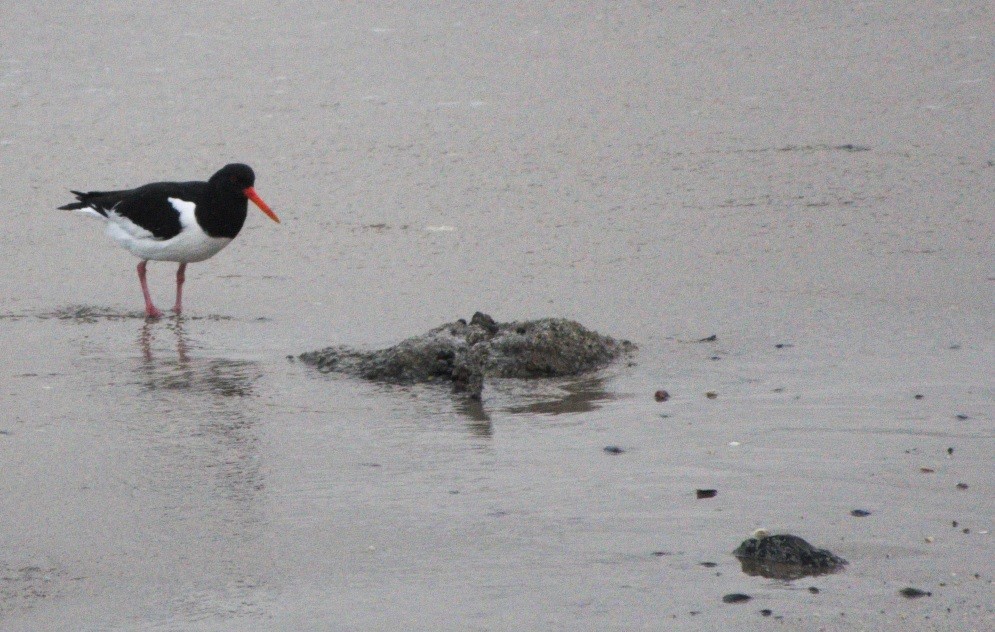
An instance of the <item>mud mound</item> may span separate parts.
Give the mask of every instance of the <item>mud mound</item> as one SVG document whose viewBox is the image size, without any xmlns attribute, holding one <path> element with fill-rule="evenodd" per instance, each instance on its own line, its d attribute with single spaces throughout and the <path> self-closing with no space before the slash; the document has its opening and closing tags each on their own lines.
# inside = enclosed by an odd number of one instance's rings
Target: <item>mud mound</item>
<svg viewBox="0 0 995 632">
<path fill-rule="evenodd" d="M 436 327 L 424 334 L 407 339 L 394 346 L 374 351 L 363 351 L 345 347 L 333 347 L 301 354 L 299 359 L 324 371 L 341 372 L 372 380 L 400 383 L 450 381 L 456 391 L 480 399 L 485 376 L 528 379 L 533 378 L 572 376 L 601 368 L 620 356 L 633 350 L 635 345 L 627 341 L 619 341 L 587 329 L 575 321 L 555 318 L 505 323 L 498 323 L 488 315 L 477 312 L 469 322 L 462 319 Z"/>
<path fill-rule="evenodd" d="M 816 548 L 800 537 L 788 534 L 770 535 L 761 530 L 740 544 L 732 553 L 740 560 L 743 571 L 747 574 L 779 579 L 797 579 L 803 577 L 832 573 L 842 569 L 848 562 L 827 550 Z"/>
</svg>

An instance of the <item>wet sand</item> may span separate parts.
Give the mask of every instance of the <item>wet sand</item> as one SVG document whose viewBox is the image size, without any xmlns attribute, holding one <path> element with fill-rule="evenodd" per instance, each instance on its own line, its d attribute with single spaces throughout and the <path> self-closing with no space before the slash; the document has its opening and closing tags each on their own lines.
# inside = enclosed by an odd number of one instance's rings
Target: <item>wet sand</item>
<svg viewBox="0 0 995 632">
<path fill-rule="evenodd" d="M 14 3 L 0 21 L 0 191 L 5 213 L 0 284 L 0 463 L 0 626 L 5 630 L 599 630 L 796 629 L 982 630 L 994 627 L 993 580 L 993 204 L 992 16 L 986 2 L 933 2 L 798 10 L 795 4 L 578 8 L 574 3 L 512 4 L 462 10 L 421 6 L 376 9 L 249 1 L 238 4 Z M 501 321 L 559 316 L 640 345 L 635 358 L 579 380 L 489 382 L 479 405 L 454 400 L 446 389 L 378 385 L 316 372 L 286 356 L 335 344 L 379 348 L 481 309 Z M 122 188 L 160 179 L 200 179 L 236 159 L 256 168 L 258 190 L 285 222 L 278 227 L 253 210 L 242 236 L 216 259 L 188 268 L 184 317 L 146 323 L 132 257 L 104 237 L 98 222 L 54 209 L 69 201 L 68 188 Z M 787 582 L 745 575 L 731 551 L 757 527 L 796 534 L 849 560 L 842 573 Z M 150 283 L 157 303 L 171 305 L 173 264 L 151 264 Z M 933 593 L 915 601 L 898 595 L 907 585 Z M 752 595 L 747 603 L 722 603 L 729 592 Z M 696 500 L 698 488 L 717 489 L 716 498 Z"/>
</svg>

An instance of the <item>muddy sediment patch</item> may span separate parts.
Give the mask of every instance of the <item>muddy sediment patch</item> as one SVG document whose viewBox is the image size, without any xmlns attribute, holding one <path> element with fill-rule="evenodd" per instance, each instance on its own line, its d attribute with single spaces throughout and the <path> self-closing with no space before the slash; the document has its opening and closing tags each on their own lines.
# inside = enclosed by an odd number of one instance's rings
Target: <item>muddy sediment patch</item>
<svg viewBox="0 0 995 632">
<path fill-rule="evenodd" d="M 568 319 L 554 318 L 500 323 L 478 311 L 469 322 L 463 319 L 448 323 L 384 349 L 368 351 L 339 346 L 303 353 L 299 358 L 325 372 L 340 372 L 376 381 L 399 383 L 450 382 L 456 392 L 480 399 L 485 377 L 524 379 L 575 376 L 602 368 L 621 356 L 631 353 L 636 348 L 633 343 L 602 335 Z"/>
</svg>

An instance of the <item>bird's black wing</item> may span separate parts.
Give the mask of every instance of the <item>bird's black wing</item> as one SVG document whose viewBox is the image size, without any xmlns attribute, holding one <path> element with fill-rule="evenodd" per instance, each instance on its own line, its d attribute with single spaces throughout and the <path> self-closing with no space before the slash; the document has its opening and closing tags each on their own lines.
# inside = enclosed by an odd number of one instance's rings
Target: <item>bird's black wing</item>
<svg viewBox="0 0 995 632">
<path fill-rule="evenodd" d="M 58 208 L 66 210 L 92 209 L 107 218 L 110 211 L 115 215 L 124 218 L 150 233 L 157 239 L 170 239 L 180 233 L 182 229 L 179 212 L 170 201 L 170 198 L 196 203 L 200 200 L 207 183 L 199 182 L 164 182 L 145 185 L 136 189 L 107 192 L 94 191 L 90 192 L 81 192 L 73 191 L 79 201 Z"/>
</svg>

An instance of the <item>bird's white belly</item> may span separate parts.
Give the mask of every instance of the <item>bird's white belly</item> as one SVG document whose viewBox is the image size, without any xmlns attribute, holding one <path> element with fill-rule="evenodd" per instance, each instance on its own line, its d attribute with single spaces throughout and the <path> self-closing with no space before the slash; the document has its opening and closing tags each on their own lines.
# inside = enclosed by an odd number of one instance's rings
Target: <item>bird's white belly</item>
<svg viewBox="0 0 995 632">
<path fill-rule="evenodd" d="M 155 239 L 151 233 L 123 217 L 110 210 L 107 217 L 106 234 L 141 259 L 190 263 L 203 261 L 215 255 L 233 240 L 229 238 L 211 237 L 204 232 L 194 218 L 194 204 L 170 197 L 170 201 L 180 213 L 181 233 L 169 239 Z"/>
<path fill-rule="evenodd" d="M 151 237 L 137 237 L 120 228 L 117 224 L 107 223 L 107 234 L 140 259 L 189 263 L 203 261 L 215 255 L 230 243 L 233 239 L 210 237 L 198 228 L 187 227 L 178 236 L 165 240 L 157 240 Z"/>
</svg>

